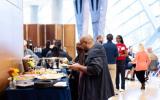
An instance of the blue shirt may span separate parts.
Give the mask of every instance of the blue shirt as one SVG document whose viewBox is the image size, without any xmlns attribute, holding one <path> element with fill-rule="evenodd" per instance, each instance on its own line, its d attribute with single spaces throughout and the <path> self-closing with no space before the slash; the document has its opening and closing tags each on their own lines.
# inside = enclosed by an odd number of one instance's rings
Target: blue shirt
<svg viewBox="0 0 160 100">
<path fill-rule="evenodd" d="M 118 51 L 117 46 L 111 41 L 109 41 L 103 45 L 105 49 L 108 62 L 108 64 L 116 64 L 116 59 L 118 56 Z"/>
</svg>

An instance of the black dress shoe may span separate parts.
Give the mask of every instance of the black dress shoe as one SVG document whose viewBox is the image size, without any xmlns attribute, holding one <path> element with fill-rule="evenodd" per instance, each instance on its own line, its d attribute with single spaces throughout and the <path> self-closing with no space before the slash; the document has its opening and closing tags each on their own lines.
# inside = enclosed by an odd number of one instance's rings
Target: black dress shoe
<svg viewBox="0 0 160 100">
<path fill-rule="evenodd" d="M 129 79 L 132 81 L 135 81 L 135 79 L 133 78 Z"/>
<path fill-rule="evenodd" d="M 129 78 L 125 77 L 126 80 L 129 80 Z"/>
<path fill-rule="evenodd" d="M 144 90 L 145 90 L 145 83 L 142 83 L 141 89 Z"/>
<path fill-rule="evenodd" d="M 150 78 L 146 77 L 145 80 L 146 81 Z"/>
</svg>

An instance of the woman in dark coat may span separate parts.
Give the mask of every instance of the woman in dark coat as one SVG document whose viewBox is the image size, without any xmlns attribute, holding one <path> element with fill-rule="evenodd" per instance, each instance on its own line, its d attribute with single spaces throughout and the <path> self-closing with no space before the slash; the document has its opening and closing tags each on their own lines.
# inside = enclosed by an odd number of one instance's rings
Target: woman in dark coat
<svg viewBox="0 0 160 100">
<path fill-rule="evenodd" d="M 72 100 L 78 100 L 78 91 L 79 77 L 79 72 L 74 70 L 72 70 L 69 76 L 70 76 L 69 79 L 69 83 L 71 91 Z M 77 43 L 76 47 L 77 53 L 78 54 L 74 61 L 77 63 L 79 63 L 83 65 L 84 65 L 85 54 L 84 56 L 85 53 L 83 47 L 79 44 L 81 43 Z"/>
</svg>

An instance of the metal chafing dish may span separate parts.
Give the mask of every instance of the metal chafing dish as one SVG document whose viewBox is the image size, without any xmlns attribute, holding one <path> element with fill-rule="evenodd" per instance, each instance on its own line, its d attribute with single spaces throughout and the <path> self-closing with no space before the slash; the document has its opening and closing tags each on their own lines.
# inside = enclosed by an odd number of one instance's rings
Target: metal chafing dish
<svg viewBox="0 0 160 100">
<path fill-rule="evenodd" d="M 67 58 L 61 57 L 51 57 L 49 58 L 40 58 L 41 60 L 41 66 L 48 68 L 58 69 L 62 66 L 59 66 L 63 63 L 68 63 L 68 62 Z"/>
<path fill-rule="evenodd" d="M 36 80 L 34 83 L 34 87 L 37 88 L 44 88 L 53 87 L 53 85 L 58 81 L 54 80 Z"/>
</svg>

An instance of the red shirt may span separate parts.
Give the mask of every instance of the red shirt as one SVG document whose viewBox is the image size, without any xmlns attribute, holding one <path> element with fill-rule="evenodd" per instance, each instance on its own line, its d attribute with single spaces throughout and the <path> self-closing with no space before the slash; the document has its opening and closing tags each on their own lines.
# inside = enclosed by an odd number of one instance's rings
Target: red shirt
<svg viewBox="0 0 160 100">
<path fill-rule="evenodd" d="M 125 54 L 125 52 L 127 49 L 125 45 L 126 44 L 118 43 L 116 44 L 118 51 L 119 55 Z M 126 56 L 119 56 L 118 55 L 117 60 L 125 60 L 126 58 Z"/>
</svg>

